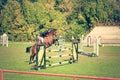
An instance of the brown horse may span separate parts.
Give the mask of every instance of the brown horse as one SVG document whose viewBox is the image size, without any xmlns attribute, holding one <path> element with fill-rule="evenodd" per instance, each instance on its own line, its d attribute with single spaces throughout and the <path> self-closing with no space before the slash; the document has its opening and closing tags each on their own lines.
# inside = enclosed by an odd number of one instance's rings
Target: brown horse
<svg viewBox="0 0 120 80">
<path fill-rule="evenodd" d="M 39 41 L 41 40 L 37 40 L 37 44 L 36 42 L 32 47 L 31 45 L 31 51 L 32 53 L 30 57 L 30 64 L 33 63 L 34 58 L 36 54 L 36 49 L 38 46 L 39 48 L 41 44 L 44 44 L 46 48 L 50 47 L 53 43 L 55 43 L 54 37 L 58 37 L 58 34 L 57 29 L 50 29 L 46 31 L 41 34 L 39 35 L 41 35 L 43 39 L 43 43 L 41 42 Z"/>
</svg>

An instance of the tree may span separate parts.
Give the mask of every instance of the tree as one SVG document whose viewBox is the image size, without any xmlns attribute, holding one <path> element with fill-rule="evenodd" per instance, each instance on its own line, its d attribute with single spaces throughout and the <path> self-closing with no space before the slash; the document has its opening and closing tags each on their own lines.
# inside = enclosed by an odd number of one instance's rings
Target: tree
<svg viewBox="0 0 120 80">
<path fill-rule="evenodd" d="M 77 37 L 86 32 L 99 23 L 106 25 L 111 25 L 108 23 L 115 23 L 119 24 L 120 20 L 120 4 L 119 6 L 120 0 L 1 0 L 0 3 L 0 34 L 7 33 L 11 41 L 24 41 L 35 40 L 37 34 L 41 33 L 49 28 L 54 28 L 58 29 L 59 33 L 67 37 L 75 36 Z"/>
</svg>

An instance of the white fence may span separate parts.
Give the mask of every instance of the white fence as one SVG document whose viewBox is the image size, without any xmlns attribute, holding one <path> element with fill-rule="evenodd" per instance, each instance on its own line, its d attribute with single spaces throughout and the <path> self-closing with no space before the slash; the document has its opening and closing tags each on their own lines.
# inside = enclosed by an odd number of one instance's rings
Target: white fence
<svg viewBox="0 0 120 80">
<path fill-rule="evenodd" d="M 4 34 L 0 36 L 0 45 L 5 46 L 9 47 L 8 46 L 8 38 L 7 34 L 4 33 Z"/>
</svg>

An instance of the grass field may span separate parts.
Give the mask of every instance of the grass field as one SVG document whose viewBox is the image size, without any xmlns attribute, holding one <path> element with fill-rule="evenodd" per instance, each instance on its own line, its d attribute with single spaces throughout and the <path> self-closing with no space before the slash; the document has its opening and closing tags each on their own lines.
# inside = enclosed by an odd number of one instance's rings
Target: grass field
<svg viewBox="0 0 120 80">
<path fill-rule="evenodd" d="M 55 67 L 51 67 L 46 69 L 42 69 L 38 71 L 37 72 L 53 73 L 64 74 L 70 74 L 77 75 L 94 76 L 111 77 L 116 78 L 120 78 L 120 46 L 106 46 L 104 47 L 100 47 L 100 56 L 98 57 L 90 57 L 84 56 L 79 54 L 79 59 L 78 63 L 63 65 Z M 11 70 L 28 71 L 36 72 L 36 71 L 37 70 L 31 70 L 30 67 L 29 62 L 29 58 L 30 54 L 26 54 L 25 52 L 25 48 L 31 45 L 30 43 L 13 43 L 9 44 L 9 47 L 1 46 L 0 47 L 0 69 Z M 5 73 L 5 80 L 71 80 L 73 79 L 65 78 L 47 77 L 40 76 L 28 75 L 23 75 L 13 74 Z M 90 48 L 84 47 L 84 50 L 87 51 L 92 51 L 92 48 Z M 67 46 L 70 46 L 70 44 L 67 44 Z"/>
</svg>

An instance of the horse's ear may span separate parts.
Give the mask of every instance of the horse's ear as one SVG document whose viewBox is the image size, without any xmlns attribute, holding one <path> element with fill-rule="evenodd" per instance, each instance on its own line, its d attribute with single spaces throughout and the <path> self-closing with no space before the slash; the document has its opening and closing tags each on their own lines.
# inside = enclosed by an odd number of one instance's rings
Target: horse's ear
<svg viewBox="0 0 120 80">
<path fill-rule="evenodd" d="M 53 29 L 56 31 L 57 31 L 57 29 Z"/>
<path fill-rule="evenodd" d="M 48 34 L 50 31 L 52 30 L 48 30 Z"/>
</svg>

